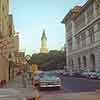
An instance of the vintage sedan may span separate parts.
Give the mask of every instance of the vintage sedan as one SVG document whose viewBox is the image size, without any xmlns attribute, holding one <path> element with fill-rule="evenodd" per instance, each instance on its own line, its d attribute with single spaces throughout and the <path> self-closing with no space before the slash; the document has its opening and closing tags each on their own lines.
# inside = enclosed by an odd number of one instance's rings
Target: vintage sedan
<svg viewBox="0 0 100 100">
<path fill-rule="evenodd" d="M 60 89 L 62 85 L 61 84 L 61 80 L 56 74 L 49 72 L 43 72 L 45 73 L 41 73 L 40 76 L 40 88 L 48 88 L 55 87 Z"/>
</svg>

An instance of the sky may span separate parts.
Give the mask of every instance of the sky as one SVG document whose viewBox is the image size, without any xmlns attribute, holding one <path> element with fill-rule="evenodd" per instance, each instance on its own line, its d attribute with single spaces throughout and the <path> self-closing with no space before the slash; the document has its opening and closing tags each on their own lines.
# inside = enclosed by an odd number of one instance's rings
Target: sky
<svg viewBox="0 0 100 100">
<path fill-rule="evenodd" d="M 48 46 L 49 50 L 60 49 L 64 46 L 65 40 L 65 29 L 64 24 L 61 23 L 61 22 L 64 17 L 68 12 L 68 11 L 76 5 L 82 5 L 88 0 L 11 0 L 10 3 L 10 13 L 14 14 L 13 15 L 13 18 L 16 32 L 20 32 L 19 36 L 20 38 L 20 49 L 21 51 L 25 51 L 27 55 L 28 54 L 38 53 L 40 52 L 41 42 L 41 38 L 43 30 L 44 28 L 45 30 L 48 41 Z"/>
</svg>

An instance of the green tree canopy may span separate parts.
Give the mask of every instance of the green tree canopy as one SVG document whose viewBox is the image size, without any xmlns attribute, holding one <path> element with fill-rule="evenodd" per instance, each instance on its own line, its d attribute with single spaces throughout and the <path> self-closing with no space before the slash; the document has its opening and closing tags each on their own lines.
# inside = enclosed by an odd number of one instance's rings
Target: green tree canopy
<svg viewBox="0 0 100 100">
<path fill-rule="evenodd" d="M 32 64 L 36 64 L 40 66 L 41 68 L 44 67 L 48 68 L 48 69 L 52 68 L 50 69 L 54 68 L 53 69 L 57 68 L 55 69 L 63 68 L 65 65 L 66 59 L 65 52 L 61 50 L 60 51 L 56 50 L 50 50 L 49 53 L 45 54 L 46 53 L 40 53 L 36 54 L 36 53 L 32 55 L 31 60 L 30 60 Z"/>
</svg>

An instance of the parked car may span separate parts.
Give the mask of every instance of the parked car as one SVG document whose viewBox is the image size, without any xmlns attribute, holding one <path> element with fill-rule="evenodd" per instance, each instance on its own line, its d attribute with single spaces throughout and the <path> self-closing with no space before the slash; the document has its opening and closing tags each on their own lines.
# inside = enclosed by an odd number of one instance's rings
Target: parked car
<svg viewBox="0 0 100 100">
<path fill-rule="evenodd" d="M 91 72 L 93 71 L 89 72 L 89 77 L 92 79 L 97 79 L 98 77 L 96 72 Z"/>
<path fill-rule="evenodd" d="M 61 74 L 64 76 L 69 76 L 69 72 L 67 71 L 65 71 Z"/>
<path fill-rule="evenodd" d="M 85 70 L 84 72 L 83 70 L 82 77 L 93 79 L 97 79 L 98 77 L 96 72 L 94 71 Z"/>
<path fill-rule="evenodd" d="M 100 72 L 96 72 L 97 78 L 98 79 L 100 79 Z"/>
<path fill-rule="evenodd" d="M 83 71 L 81 74 L 81 76 L 85 78 L 89 78 L 90 73 L 88 72 L 90 71 L 85 70 L 87 71 Z"/>
<path fill-rule="evenodd" d="M 52 73 L 48 72 L 43 72 L 45 73 L 41 73 L 40 76 L 40 88 L 47 88 L 56 87 L 60 89 L 62 85 L 61 84 L 61 79 L 56 75 Z"/>
<path fill-rule="evenodd" d="M 81 73 L 79 72 L 74 72 L 73 75 L 75 77 L 82 77 Z"/>
<path fill-rule="evenodd" d="M 69 74 L 69 76 L 74 76 L 75 72 L 74 71 L 70 71 Z"/>
<path fill-rule="evenodd" d="M 57 72 L 61 75 L 63 75 L 63 74 L 65 70 L 60 70 Z"/>
</svg>

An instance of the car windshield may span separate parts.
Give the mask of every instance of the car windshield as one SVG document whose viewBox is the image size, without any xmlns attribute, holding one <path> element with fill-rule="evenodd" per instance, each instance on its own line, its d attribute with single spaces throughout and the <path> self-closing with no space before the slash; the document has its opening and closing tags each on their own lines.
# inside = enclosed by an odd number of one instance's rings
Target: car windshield
<svg viewBox="0 0 100 100">
<path fill-rule="evenodd" d="M 54 77 L 58 76 L 54 73 L 48 72 L 43 72 L 45 73 L 40 73 L 39 76 L 40 78 L 45 77 Z"/>
</svg>

